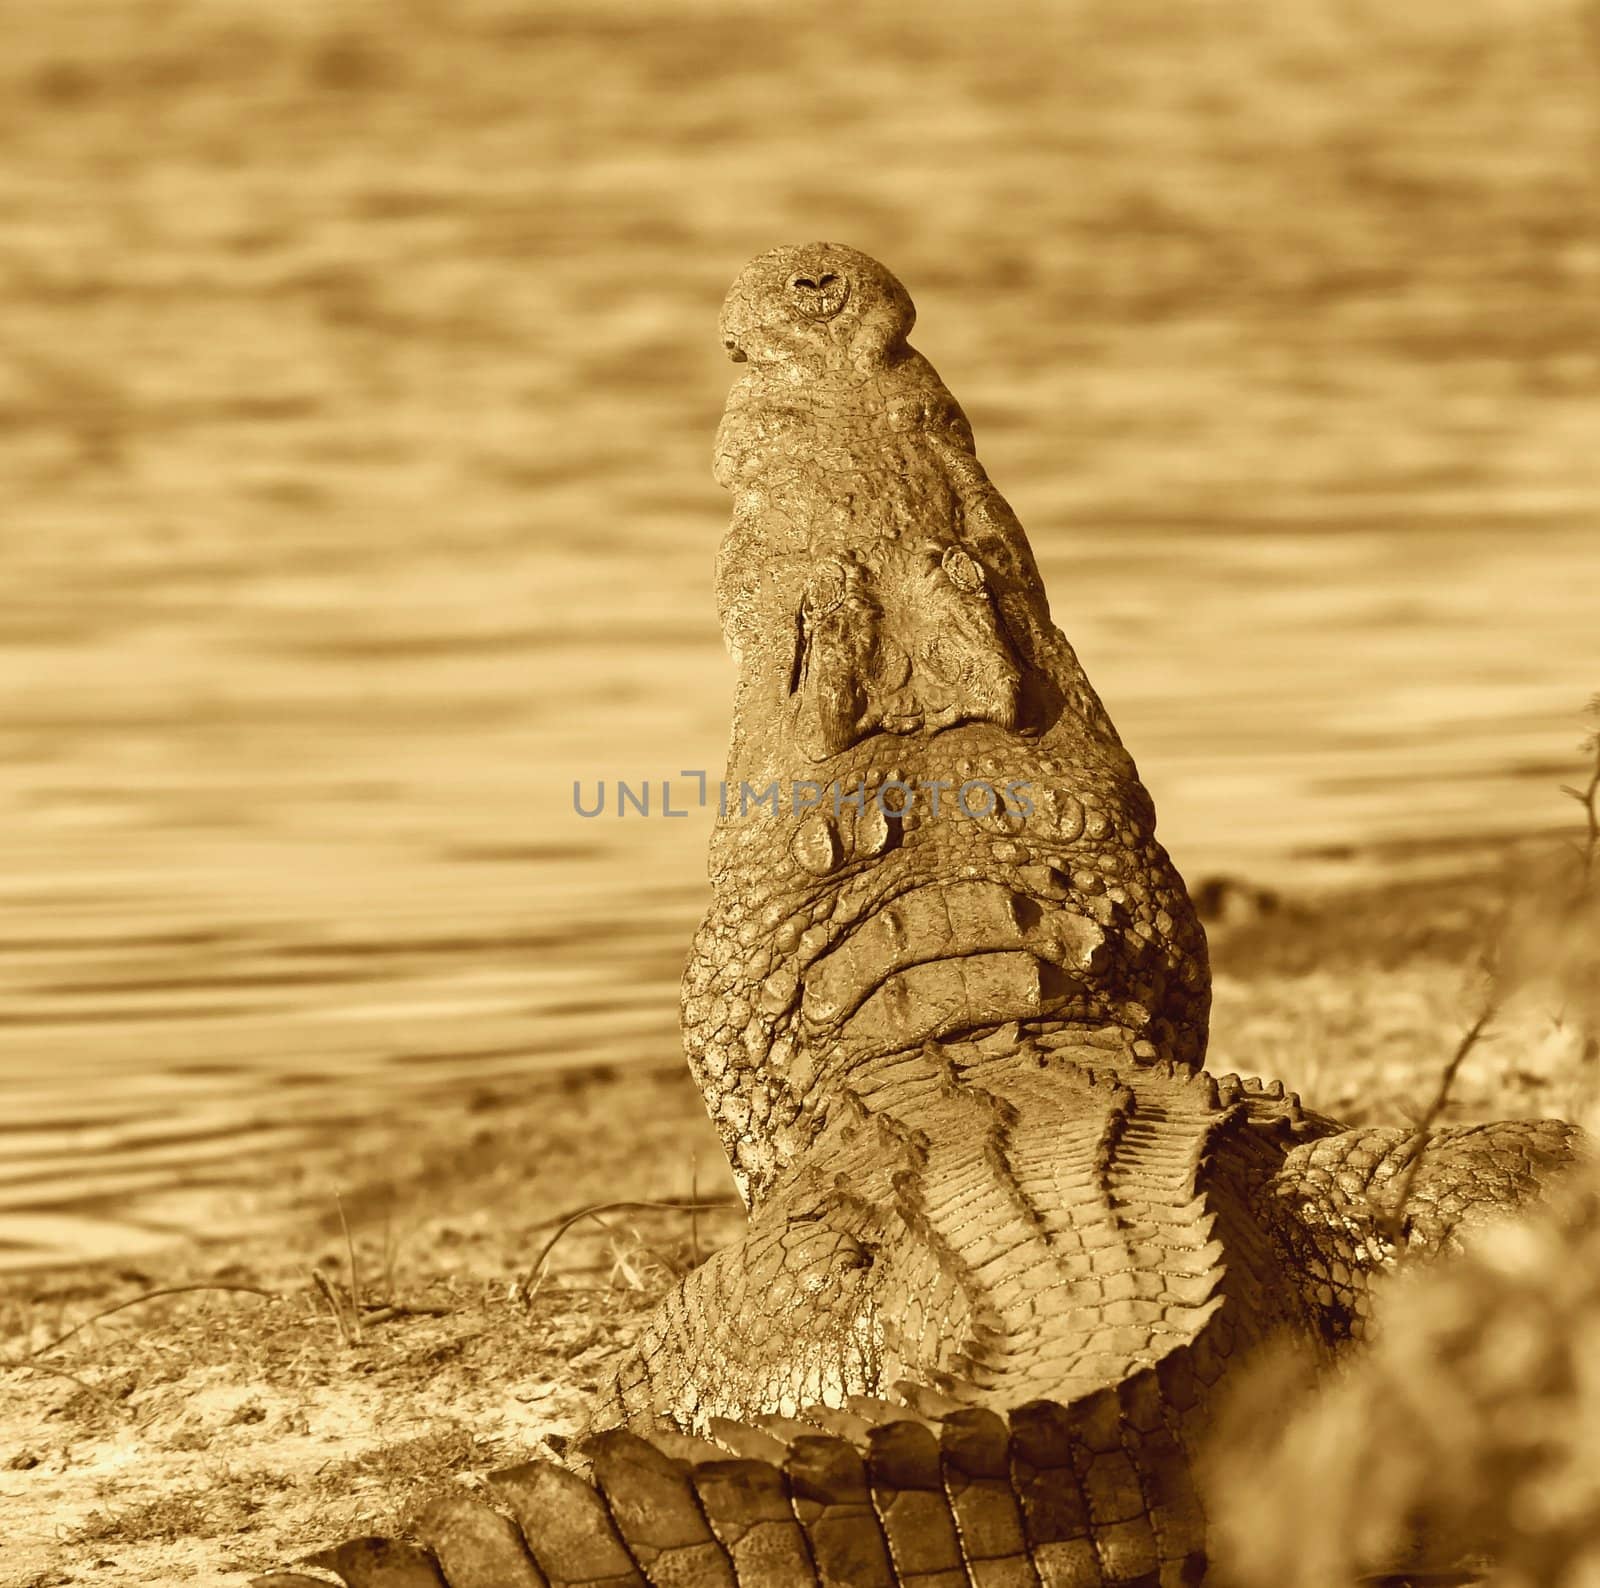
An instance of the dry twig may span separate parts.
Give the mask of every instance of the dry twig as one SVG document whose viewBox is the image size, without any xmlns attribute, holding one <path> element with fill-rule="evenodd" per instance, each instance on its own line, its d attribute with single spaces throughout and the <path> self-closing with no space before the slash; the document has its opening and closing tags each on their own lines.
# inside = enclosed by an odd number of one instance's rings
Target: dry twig
<svg viewBox="0 0 1600 1588">
<path fill-rule="evenodd" d="M 1572 785 L 1561 784 L 1561 792 L 1579 804 L 1585 813 L 1586 827 L 1585 839 L 1579 847 L 1581 870 L 1580 897 L 1587 897 L 1600 857 L 1600 725 L 1583 739 L 1581 747 L 1590 757 L 1591 764 L 1589 780 L 1581 789 Z M 1587 714 L 1600 723 L 1600 693 L 1589 701 Z"/>
<path fill-rule="evenodd" d="M 122 1310 L 166 1295 L 205 1291 L 227 1291 L 255 1294 L 271 1300 L 282 1300 L 280 1292 L 248 1284 L 217 1282 L 200 1282 L 156 1288 L 107 1307 L 93 1314 L 57 1338 L 29 1353 L 29 1358 L 35 1358 L 55 1349 L 92 1324 Z"/>
<path fill-rule="evenodd" d="M 511 1294 L 514 1299 L 530 1300 L 541 1285 L 549 1258 L 555 1247 L 568 1231 L 585 1219 L 591 1218 L 609 1233 L 615 1233 L 600 1215 L 610 1212 L 652 1210 L 694 1213 L 737 1206 L 733 1198 L 705 1199 L 624 1200 L 588 1205 L 552 1221 L 558 1225 L 529 1270 L 514 1283 Z"/>
<path fill-rule="evenodd" d="M 76 1374 L 53 1364 L 29 1361 L 9 1365 L 66 1379 L 75 1384 L 108 1412 L 114 1414 L 118 1409 L 118 1403 L 101 1387 L 91 1384 Z"/>
<path fill-rule="evenodd" d="M 320 1270 L 311 1269 L 311 1277 L 314 1285 L 325 1301 L 334 1319 L 342 1344 L 348 1347 L 359 1343 L 359 1324 L 352 1324 L 346 1313 L 346 1303 L 334 1286 Z"/>
<path fill-rule="evenodd" d="M 1429 1145 L 1435 1125 L 1447 1106 L 1452 1088 L 1461 1066 L 1485 1034 L 1498 1009 L 1498 990 L 1492 986 L 1482 1008 L 1460 1039 L 1455 1050 L 1443 1068 L 1435 1094 L 1417 1124 L 1413 1139 L 1415 1146 L 1399 1177 L 1392 1207 L 1381 1221 L 1385 1238 L 1398 1247 L 1404 1240 L 1407 1207 L 1418 1170 Z"/>
<path fill-rule="evenodd" d="M 342 1195 L 336 1192 L 335 1199 L 341 1225 L 345 1238 L 348 1258 L 351 1326 L 355 1344 L 363 1343 L 361 1324 L 361 1293 L 357 1263 L 352 1234 L 343 1208 Z"/>
</svg>

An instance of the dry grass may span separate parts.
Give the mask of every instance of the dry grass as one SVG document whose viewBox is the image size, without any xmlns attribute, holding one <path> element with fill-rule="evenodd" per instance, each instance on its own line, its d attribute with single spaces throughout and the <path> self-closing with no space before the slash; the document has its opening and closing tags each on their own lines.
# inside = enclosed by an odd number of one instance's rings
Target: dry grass
<svg viewBox="0 0 1600 1588">
<path fill-rule="evenodd" d="M 202 1488 L 179 1488 L 142 1502 L 105 1511 L 94 1510 L 83 1522 L 68 1532 L 63 1542 L 68 1550 L 95 1545 L 128 1544 L 186 1545 L 193 1540 L 206 1540 L 252 1530 L 256 1516 L 286 1484 L 282 1478 L 274 1474 L 219 1471 Z"/>
</svg>

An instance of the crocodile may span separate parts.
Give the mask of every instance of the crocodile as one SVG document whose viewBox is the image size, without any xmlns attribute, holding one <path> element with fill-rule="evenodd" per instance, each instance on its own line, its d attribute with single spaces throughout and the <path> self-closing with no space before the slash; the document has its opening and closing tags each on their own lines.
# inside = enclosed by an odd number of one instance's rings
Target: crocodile
<svg viewBox="0 0 1600 1588">
<path fill-rule="evenodd" d="M 1583 1150 L 1580 1132 L 1558 1119 L 1433 1130 L 1344 1126 L 1304 1108 L 1285 1087 L 1205 1070 L 1210 984 L 1205 936 L 1132 761 L 1051 613 L 1026 534 L 978 461 L 969 420 L 928 361 L 911 347 L 912 299 L 881 263 L 844 245 L 814 244 L 763 253 L 732 284 L 719 328 L 738 373 L 716 438 L 714 475 L 734 504 L 714 570 L 718 611 L 737 677 L 729 754 L 708 861 L 713 894 L 682 979 L 684 1048 L 749 1213 L 747 1233 L 684 1277 L 625 1355 L 595 1408 L 581 1468 L 535 1460 L 428 1503 L 401 1540 L 357 1539 L 307 1558 L 354 1588 L 624 1588 L 877 1588 L 1096 1588 L 1200 1584 L 1208 1572 L 1205 1442 L 1228 1390 L 1264 1350 L 1287 1340 L 1321 1363 L 1368 1333 L 1370 1281 L 1410 1257 L 1451 1250 L 1468 1227 L 1530 1202 Z M 256 1588 L 302 1588 L 322 1578 L 280 1571 Z"/>
</svg>

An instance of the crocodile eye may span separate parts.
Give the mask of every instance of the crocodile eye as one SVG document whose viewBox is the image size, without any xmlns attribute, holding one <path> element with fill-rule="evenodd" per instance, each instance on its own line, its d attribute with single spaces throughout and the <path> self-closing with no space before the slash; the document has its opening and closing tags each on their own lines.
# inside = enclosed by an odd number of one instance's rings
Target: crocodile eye
<svg viewBox="0 0 1600 1588">
<path fill-rule="evenodd" d="M 984 573 L 980 565 L 960 547 L 951 546 L 944 552 L 941 562 L 945 574 L 956 587 L 969 593 L 975 593 L 981 590 L 985 583 Z"/>
<path fill-rule="evenodd" d="M 833 610 L 841 604 L 846 594 L 846 576 L 844 568 L 839 562 L 830 559 L 823 562 L 813 571 L 807 580 L 802 598 L 802 609 L 808 617 L 814 619 Z"/>
</svg>

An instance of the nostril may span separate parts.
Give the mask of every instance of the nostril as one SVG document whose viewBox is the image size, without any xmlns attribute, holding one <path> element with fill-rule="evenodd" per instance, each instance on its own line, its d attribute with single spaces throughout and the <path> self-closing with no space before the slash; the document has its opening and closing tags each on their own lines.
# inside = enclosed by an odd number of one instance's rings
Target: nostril
<svg viewBox="0 0 1600 1588">
<path fill-rule="evenodd" d="M 842 309 L 850 291 L 850 282 L 836 272 L 823 272 L 808 274 L 797 272 L 786 279 L 791 309 L 808 318 L 821 321 L 833 318 Z"/>
</svg>

